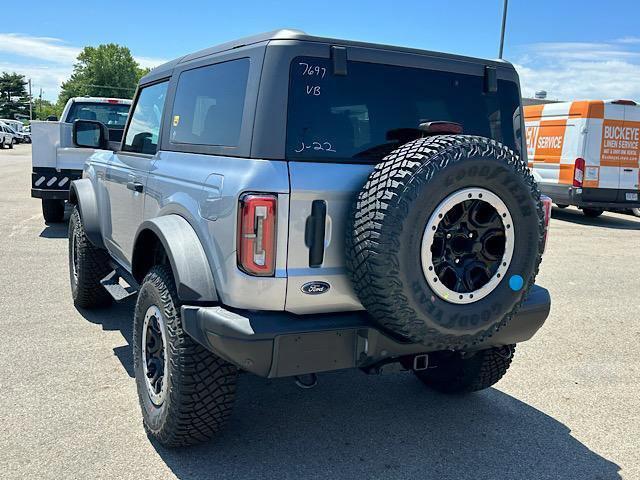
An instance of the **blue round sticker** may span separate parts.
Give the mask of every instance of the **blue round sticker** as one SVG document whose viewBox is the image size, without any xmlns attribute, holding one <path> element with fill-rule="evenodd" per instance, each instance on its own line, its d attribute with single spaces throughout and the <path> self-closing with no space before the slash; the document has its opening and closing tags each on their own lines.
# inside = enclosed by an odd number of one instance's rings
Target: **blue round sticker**
<svg viewBox="0 0 640 480">
<path fill-rule="evenodd" d="M 523 286 L 524 282 L 523 278 L 519 275 L 513 275 L 509 280 L 509 284 L 510 288 L 514 291 L 519 291 Z"/>
</svg>

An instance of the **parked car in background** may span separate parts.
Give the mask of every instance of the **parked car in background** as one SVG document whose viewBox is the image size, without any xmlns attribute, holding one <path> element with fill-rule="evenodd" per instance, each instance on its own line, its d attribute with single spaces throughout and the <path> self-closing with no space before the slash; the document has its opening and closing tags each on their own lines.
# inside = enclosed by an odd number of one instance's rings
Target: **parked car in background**
<svg viewBox="0 0 640 480">
<path fill-rule="evenodd" d="M 72 137 L 72 123 L 79 119 L 101 122 L 107 130 L 107 141 L 114 145 L 119 145 L 131 103 L 130 99 L 88 97 L 74 97 L 67 102 L 61 116 L 61 121 L 31 121 L 33 146 L 32 151 L 32 182 L 31 197 L 42 199 L 42 209 L 45 222 L 61 222 L 64 217 L 65 202 L 68 198 L 71 181 L 80 178 L 85 161 L 96 149 L 78 148 L 74 143 Z"/>
<path fill-rule="evenodd" d="M 24 125 L 21 121 L 13 119 L 0 119 L 0 121 L 9 126 L 14 132 L 16 139 L 16 143 L 22 143 L 25 141 L 24 136 Z"/>
<path fill-rule="evenodd" d="M 586 216 L 596 217 L 606 209 L 625 210 L 640 208 L 640 181 L 639 177 L 640 145 L 640 107 L 632 100 L 589 100 L 524 106 L 528 161 L 542 193 L 546 194 L 561 208 L 571 205 L 579 207 Z"/>
<path fill-rule="evenodd" d="M 0 121 L 0 149 L 5 147 L 12 148 L 17 143 L 14 131 L 7 125 Z"/>
</svg>

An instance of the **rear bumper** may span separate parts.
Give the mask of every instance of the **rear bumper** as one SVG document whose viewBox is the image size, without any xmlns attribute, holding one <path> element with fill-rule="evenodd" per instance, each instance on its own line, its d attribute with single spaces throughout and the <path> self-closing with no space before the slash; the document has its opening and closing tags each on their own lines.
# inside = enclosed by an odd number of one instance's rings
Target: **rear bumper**
<svg viewBox="0 0 640 480">
<path fill-rule="evenodd" d="M 365 312 L 351 312 L 330 314 L 296 315 L 286 312 L 260 312 L 241 310 L 232 311 L 218 306 L 206 307 L 182 306 L 183 329 L 196 341 L 223 358 L 243 369 L 264 377 L 281 377 L 348 368 L 364 367 L 388 358 L 429 352 L 424 345 L 400 342 L 381 331 L 373 324 Z M 530 339 L 544 323 L 550 311 L 550 297 L 547 289 L 534 285 L 521 309 L 508 325 L 476 347 L 477 349 L 518 343 Z"/>
<path fill-rule="evenodd" d="M 32 173 L 32 181 L 31 196 L 34 198 L 49 199 L 68 200 L 71 182 L 82 177 L 82 170 L 66 169 L 62 169 L 58 170 L 54 168 L 46 167 L 34 167 Z"/>
<path fill-rule="evenodd" d="M 44 199 L 69 200 L 69 189 L 63 190 L 55 190 L 35 189 L 31 188 L 31 197 L 36 198 Z"/>
<path fill-rule="evenodd" d="M 581 188 L 566 185 L 538 184 L 542 193 L 552 198 L 553 202 L 557 204 L 573 205 L 582 208 L 623 209 L 640 207 L 640 193 L 636 191 L 622 191 L 611 189 Z M 634 193 L 638 195 L 638 201 L 624 201 L 626 193 Z M 610 199 L 599 198 L 604 191 Z"/>
</svg>

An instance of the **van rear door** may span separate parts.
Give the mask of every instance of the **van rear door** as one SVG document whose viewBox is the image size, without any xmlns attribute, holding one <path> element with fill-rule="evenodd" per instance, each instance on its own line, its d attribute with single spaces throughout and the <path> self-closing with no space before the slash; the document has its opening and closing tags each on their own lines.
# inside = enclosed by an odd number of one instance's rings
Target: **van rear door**
<svg viewBox="0 0 640 480">
<path fill-rule="evenodd" d="M 449 121 L 461 124 L 465 134 L 494 138 L 517 151 L 522 147 L 514 132 L 514 115 L 521 105 L 517 81 L 504 80 L 498 75 L 497 92 L 486 92 L 483 65 L 471 65 L 469 74 L 439 70 L 348 60 L 346 69 L 335 75 L 331 59 L 315 57 L 296 57 L 291 62 L 289 83 L 286 154 L 290 179 L 290 195 L 286 310 L 298 313 L 307 313 L 363 309 L 350 286 L 345 263 L 345 238 L 353 202 L 375 164 L 401 145 L 421 136 L 420 123 L 431 121 Z M 426 60 L 419 56 L 412 64 L 425 64 Z"/>
<path fill-rule="evenodd" d="M 620 142 L 620 167 L 619 182 L 618 201 L 621 203 L 638 201 L 639 182 L 640 140 L 640 107 L 633 105 L 626 105 L 624 108 L 624 122 Z"/>
</svg>

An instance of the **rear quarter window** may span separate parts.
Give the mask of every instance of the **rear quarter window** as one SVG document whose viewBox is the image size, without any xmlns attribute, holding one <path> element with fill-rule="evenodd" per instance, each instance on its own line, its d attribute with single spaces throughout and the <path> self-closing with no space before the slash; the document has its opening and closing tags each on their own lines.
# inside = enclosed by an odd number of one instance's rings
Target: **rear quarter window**
<svg viewBox="0 0 640 480">
<path fill-rule="evenodd" d="M 519 89 L 515 82 L 498 80 L 498 93 L 484 93 L 484 77 L 442 71 L 349 61 L 346 76 L 333 75 L 330 58 L 298 57 L 292 61 L 290 68 L 286 155 L 290 160 L 377 162 L 400 145 L 420 136 L 419 123 L 431 121 L 452 121 L 462 124 L 464 134 L 479 135 L 497 140 L 518 151 L 521 143 L 514 130 L 514 117 L 520 105 Z"/>
<path fill-rule="evenodd" d="M 250 62 L 249 58 L 245 58 L 197 68 L 180 73 L 171 117 L 170 138 L 171 143 L 233 147 L 238 145 L 241 129 Z"/>
</svg>

